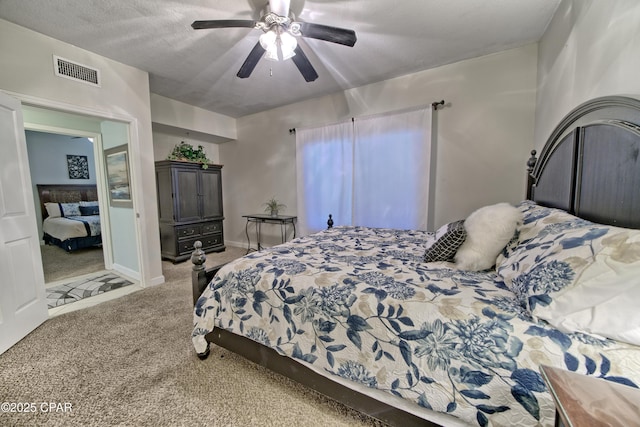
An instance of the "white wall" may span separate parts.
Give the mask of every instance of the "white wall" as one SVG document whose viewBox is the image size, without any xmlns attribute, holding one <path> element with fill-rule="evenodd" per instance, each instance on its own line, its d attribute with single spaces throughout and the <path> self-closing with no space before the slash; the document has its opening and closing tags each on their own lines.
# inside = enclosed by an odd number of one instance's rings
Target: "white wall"
<svg viewBox="0 0 640 427">
<path fill-rule="evenodd" d="M 435 122 L 438 129 L 434 226 L 438 226 L 450 221 L 465 217 L 476 208 L 486 204 L 503 201 L 515 203 L 525 198 L 525 164 L 533 145 L 536 78 L 537 44 L 465 61 L 418 73 L 267 111 L 238 119 L 238 140 L 219 145 L 220 160 L 223 165 L 223 192 L 225 215 L 225 240 L 229 243 L 246 244 L 245 223 L 241 215 L 263 211 L 262 204 L 273 195 L 289 207 L 284 214 L 296 214 L 295 136 L 288 133 L 289 128 L 327 124 L 347 119 L 423 105 L 444 99 L 448 105 L 436 113 Z M 278 243 L 279 229 L 274 229 L 269 243 Z"/>
<path fill-rule="evenodd" d="M 20 98 L 24 102 L 43 103 L 58 109 L 129 122 L 130 153 L 133 173 L 137 178 L 133 190 L 139 197 L 135 213 L 140 239 L 142 282 L 145 286 L 163 283 L 159 241 L 150 104 L 148 73 L 108 59 L 0 19 L 0 89 Z M 53 54 L 79 63 L 100 69 L 102 84 L 100 88 L 57 77 L 53 73 Z"/>
<path fill-rule="evenodd" d="M 166 159 L 176 145 L 182 142 L 190 144 L 195 147 L 202 146 L 205 153 L 212 163 L 216 164 L 220 163 L 219 156 L 219 144 L 229 141 L 237 137 L 236 119 L 199 108 L 155 94 L 151 94 L 151 107 L 153 126 L 154 159 L 157 161 Z"/>
<path fill-rule="evenodd" d="M 169 133 L 161 130 L 155 130 L 154 126 L 153 136 L 154 154 L 154 161 L 165 160 L 172 151 L 175 146 L 183 141 L 190 144 L 195 147 L 202 146 L 204 151 L 209 159 L 215 164 L 219 163 L 219 144 L 200 139 L 195 138 L 191 136 L 191 132 L 183 131 L 184 135 L 179 135 L 173 132 Z"/>
<path fill-rule="evenodd" d="M 140 276 L 139 249 L 135 243 L 138 238 L 136 230 L 136 217 L 135 212 L 136 204 L 132 207 L 112 206 L 108 201 L 102 205 L 109 207 L 110 229 L 114 269 L 126 274 L 135 279 L 139 280 Z M 103 150 L 129 145 L 129 162 L 131 165 L 131 145 L 129 141 L 129 127 L 124 123 L 104 120 L 101 124 L 101 133 L 103 145 Z M 141 178 L 130 169 L 131 186 L 134 192 L 136 187 L 135 181 Z M 136 202 L 141 199 L 137 197 Z"/>
<path fill-rule="evenodd" d="M 236 119 L 187 104 L 155 94 L 151 94 L 151 107 L 152 119 L 154 124 L 181 130 L 188 130 L 192 135 L 200 134 L 199 139 L 211 142 L 223 142 L 237 138 L 236 125 Z"/>
<path fill-rule="evenodd" d="M 536 106 L 535 135 L 536 148 L 540 149 L 559 121 L 575 107 L 593 98 L 610 95 L 631 95 L 640 96 L 640 2 L 636 0 L 563 0 L 539 45 L 538 76 L 538 94 Z"/>
</svg>

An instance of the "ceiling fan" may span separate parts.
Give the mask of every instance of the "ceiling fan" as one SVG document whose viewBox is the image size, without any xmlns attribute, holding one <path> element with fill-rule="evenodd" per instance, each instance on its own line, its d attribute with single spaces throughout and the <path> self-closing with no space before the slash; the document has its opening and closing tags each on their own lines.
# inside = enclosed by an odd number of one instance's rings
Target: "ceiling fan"
<svg viewBox="0 0 640 427">
<path fill-rule="evenodd" d="M 356 41 L 356 33 L 352 30 L 318 24 L 295 21 L 295 17 L 290 11 L 290 0 L 270 0 L 260 20 L 204 20 L 194 21 L 191 25 L 193 29 L 207 29 L 240 27 L 258 29 L 264 31 L 259 40 L 249 54 L 237 74 L 241 78 L 249 77 L 259 61 L 266 54 L 266 58 L 272 60 L 285 60 L 291 58 L 298 69 L 308 83 L 317 79 L 318 74 L 301 48 L 297 43 L 296 37 L 304 37 L 318 39 L 352 47 Z"/>
</svg>

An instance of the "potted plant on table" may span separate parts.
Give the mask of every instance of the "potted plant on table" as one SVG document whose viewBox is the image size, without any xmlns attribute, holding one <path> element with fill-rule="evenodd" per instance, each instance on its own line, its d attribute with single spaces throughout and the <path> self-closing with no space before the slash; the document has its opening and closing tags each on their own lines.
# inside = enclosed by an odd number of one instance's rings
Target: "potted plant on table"
<svg viewBox="0 0 640 427">
<path fill-rule="evenodd" d="M 278 216 L 279 211 L 286 209 L 286 205 L 281 203 L 274 197 L 271 198 L 271 199 L 264 204 L 265 208 L 265 212 L 270 213 L 271 216 Z"/>
</svg>

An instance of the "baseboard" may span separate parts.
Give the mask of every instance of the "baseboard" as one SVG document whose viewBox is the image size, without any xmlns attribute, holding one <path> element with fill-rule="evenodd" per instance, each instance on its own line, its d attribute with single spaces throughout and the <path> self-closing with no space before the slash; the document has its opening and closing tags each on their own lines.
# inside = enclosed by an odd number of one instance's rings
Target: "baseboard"
<svg viewBox="0 0 640 427">
<path fill-rule="evenodd" d="M 141 277 L 139 272 L 130 269 L 121 265 L 114 263 L 113 262 L 112 269 L 124 275 L 141 283 Z"/>
<path fill-rule="evenodd" d="M 230 246 L 242 248 L 247 248 L 247 242 L 245 241 L 241 241 L 237 242 L 235 241 L 231 241 L 225 240 L 225 244 L 226 246 Z M 253 247 L 253 244 L 251 248 L 253 250 L 257 250 L 257 247 Z"/>
<path fill-rule="evenodd" d="M 163 284 L 166 281 L 164 275 L 161 275 L 157 277 L 151 279 L 149 283 L 149 287 L 151 287 Z M 143 285 L 143 287 L 148 287 L 144 285 Z"/>
<path fill-rule="evenodd" d="M 242 241 L 238 242 L 225 240 L 225 245 L 228 246 L 232 246 L 242 248 L 247 248 L 247 243 L 246 241 Z M 263 249 L 273 247 L 273 245 L 260 244 Z M 257 245 L 252 244 L 251 247 L 251 251 L 257 251 Z"/>
</svg>

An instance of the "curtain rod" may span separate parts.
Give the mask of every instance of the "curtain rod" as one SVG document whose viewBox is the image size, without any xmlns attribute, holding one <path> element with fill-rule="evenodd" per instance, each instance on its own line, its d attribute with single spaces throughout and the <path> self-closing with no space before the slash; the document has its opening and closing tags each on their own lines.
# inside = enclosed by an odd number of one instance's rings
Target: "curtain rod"
<svg viewBox="0 0 640 427">
<path fill-rule="evenodd" d="M 442 101 L 434 102 L 431 104 L 433 109 L 436 110 L 437 110 L 439 106 L 444 106 L 445 102 L 444 100 L 440 100 Z"/>
<path fill-rule="evenodd" d="M 445 105 L 445 101 L 443 100 L 431 103 L 433 110 L 438 110 L 439 107 Z M 296 128 L 290 128 L 289 131 L 290 134 L 295 134 L 296 132 Z M 353 117 L 351 118 L 352 122 L 356 119 Z"/>
</svg>

